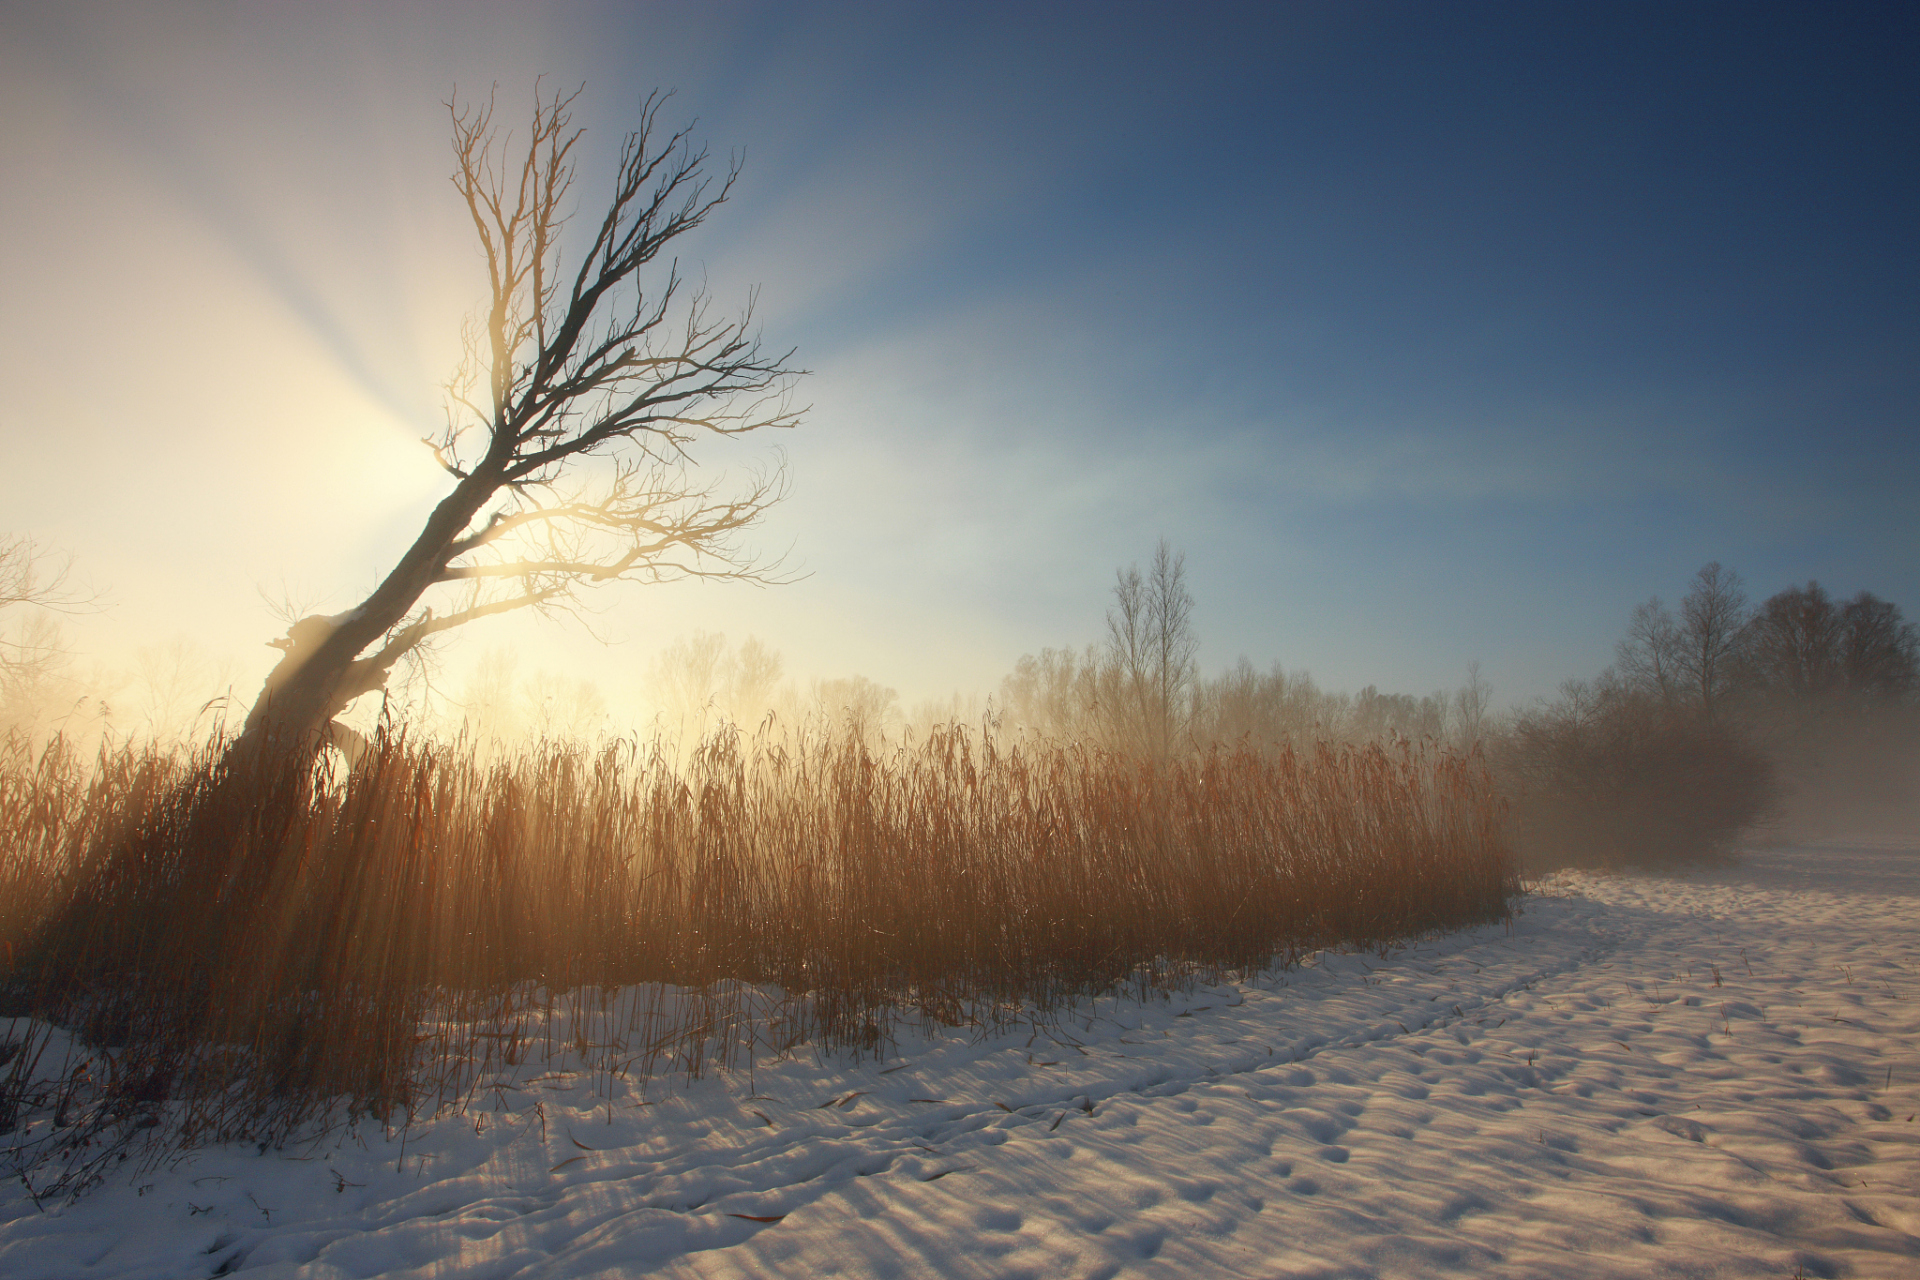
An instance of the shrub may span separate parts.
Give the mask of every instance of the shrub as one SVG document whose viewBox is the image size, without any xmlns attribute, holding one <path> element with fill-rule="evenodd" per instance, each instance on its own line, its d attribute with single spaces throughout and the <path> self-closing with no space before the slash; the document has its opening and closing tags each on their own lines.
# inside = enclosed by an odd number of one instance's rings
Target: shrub
<svg viewBox="0 0 1920 1280">
<path fill-rule="evenodd" d="M 1496 742 L 1492 752 L 1503 790 L 1510 800 L 1510 829 L 1516 851 L 1526 866 L 1665 867 L 1708 859 L 1724 853 L 1737 835 L 1765 815 L 1774 796 L 1774 769 L 1770 759 L 1735 728 L 1666 706 L 1656 699 L 1603 681 L 1598 687 L 1574 682 L 1553 702 L 1519 715 Z"/>
</svg>

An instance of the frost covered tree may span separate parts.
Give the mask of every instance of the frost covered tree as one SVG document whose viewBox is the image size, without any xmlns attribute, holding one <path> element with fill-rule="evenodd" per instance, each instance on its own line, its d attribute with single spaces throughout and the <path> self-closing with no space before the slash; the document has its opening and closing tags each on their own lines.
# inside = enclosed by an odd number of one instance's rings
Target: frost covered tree
<svg viewBox="0 0 1920 1280">
<path fill-rule="evenodd" d="M 1468 663 L 1466 682 L 1451 695 L 1450 706 L 1453 738 L 1458 745 L 1470 748 L 1480 743 L 1486 734 L 1491 713 L 1493 689 L 1491 685 L 1482 675 L 1480 662 L 1475 660 Z"/>
<path fill-rule="evenodd" d="M 1616 668 L 1627 686 L 1654 697 L 1667 708 L 1698 714 L 1709 720 L 1720 718 L 1734 685 L 1742 632 L 1751 614 L 1739 576 L 1715 561 L 1699 569 L 1676 617 L 1655 597 L 1636 607 L 1616 654 Z"/>
<path fill-rule="evenodd" d="M 1746 626 L 1741 637 L 1741 658 L 1748 683 L 1763 697 L 1803 702 L 1845 698 L 1892 700 L 1910 695 L 1920 686 L 1920 633 L 1904 620 L 1898 607 L 1865 591 L 1838 605 L 1815 580 L 1802 587 L 1790 587 L 1769 598 Z"/>
<path fill-rule="evenodd" d="M 59 616 L 85 611 L 97 605 L 96 596 L 71 584 L 71 562 L 55 556 L 23 534 L 0 534 L 0 732 L 19 730 L 32 732 L 62 696 L 84 700 L 71 686 L 62 691 L 61 670 L 69 664 L 70 650 Z"/>
<path fill-rule="evenodd" d="M 1678 625 L 1670 611 L 1656 595 L 1637 606 L 1630 619 L 1627 634 L 1617 645 L 1615 667 L 1624 683 L 1656 698 L 1670 707 L 1678 702 L 1681 689 L 1679 665 L 1682 642 Z"/>
<path fill-rule="evenodd" d="M 875 745 L 883 736 L 896 727 L 900 718 L 897 690 L 879 684 L 861 674 L 849 677 L 816 681 L 813 686 L 813 697 L 817 712 L 827 723 L 845 731 L 850 740 Z"/>
<path fill-rule="evenodd" d="M 69 588 L 69 564 L 57 564 L 29 538 L 22 535 L 0 535 L 0 682 L 32 682 L 59 662 L 65 650 L 50 612 L 68 612 L 84 606 L 87 597 Z"/>
<path fill-rule="evenodd" d="M 1740 635 L 1750 613 L 1740 577 L 1715 561 L 1698 570 L 1692 588 L 1682 602 L 1676 650 L 1676 669 L 1689 701 L 1710 721 L 1720 716 L 1733 683 Z"/>
<path fill-rule="evenodd" d="M 658 726 L 685 749 L 695 745 L 722 721 L 744 731 L 752 731 L 777 711 L 783 720 L 794 707 L 782 684 L 783 658 L 755 636 L 748 636 L 739 646 L 731 645 L 724 634 L 699 631 L 675 641 L 654 657 L 649 669 L 650 688 Z"/>
<path fill-rule="evenodd" d="M 535 98 L 530 130 L 518 139 L 495 126 L 493 102 L 465 108 L 451 101 L 453 175 L 485 259 L 489 302 L 467 331 L 467 358 L 450 385 L 446 429 L 424 440 L 450 479 L 450 489 L 372 592 L 347 612 L 300 618 L 275 645 L 283 651 L 246 722 L 246 741 L 316 742 L 354 698 L 384 688 L 393 668 L 432 638 L 482 618 L 519 610 L 567 611 L 587 588 L 618 581 L 656 583 L 690 577 L 769 581 L 779 572 L 742 549 L 736 539 L 785 494 L 785 472 L 776 466 L 729 492 L 693 471 L 699 442 L 794 425 L 792 353 L 763 350 L 754 325 L 752 298 L 739 314 L 721 315 L 703 292 L 686 284 L 668 250 L 728 198 L 739 167 L 709 175 L 707 152 L 660 124 L 663 96 L 650 95 L 621 147 L 607 205 L 591 221 L 569 228 L 575 153 L 583 133 L 570 120 L 577 92 Z"/>
<path fill-rule="evenodd" d="M 1121 740 L 1154 758 L 1165 759 L 1185 735 L 1191 720 L 1198 642 L 1191 625 L 1193 599 L 1186 586 L 1184 557 L 1162 538 L 1146 575 L 1136 566 L 1116 572 L 1115 601 L 1107 616 L 1107 658 L 1115 673 L 1117 705 L 1113 710 L 1122 727 Z"/>
<path fill-rule="evenodd" d="M 1920 634 L 1913 624 L 1905 622 L 1899 607 L 1864 591 L 1842 606 L 1840 667 L 1848 690 L 1860 695 L 1890 700 L 1911 695 L 1920 687 Z"/>
</svg>

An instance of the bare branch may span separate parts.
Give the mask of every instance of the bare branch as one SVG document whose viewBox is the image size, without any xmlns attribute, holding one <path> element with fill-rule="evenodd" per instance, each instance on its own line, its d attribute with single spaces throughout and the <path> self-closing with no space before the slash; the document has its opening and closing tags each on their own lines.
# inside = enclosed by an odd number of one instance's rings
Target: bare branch
<svg viewBox="0 0 1920 1280">
<path fill-rule="evenodd" d="M 0 535 L 0 609 L 21 605 L 29 605 L 58 612 L 73 613 L 87 610 L 99 603 L 97 594 L 71 586 L 71 560 L 63 558 L 53 564 L 51 555 L 24 535 Z"/>
<path fill-rule="evenodd" d="M 736 161 L 715 174 L 687 131 L 662 128 L 663 93 L 650 94 L 619 150 L 611 195 L 575 258 L 562 251 L 582 133 L 571 116 L 581 91 L 549 92 L 536 83 L 530 126 L 518 139 L 496 126 L 496 94 L 466 106 L 448 100 L 454 163 L 452 178 L 478 242 L 488 288 L 487 303 L 463 332 L 463 358 L 447 388 L 446 427 L 423 441 L 455 485 L 387 576 L 360 606 L 290 638 L 275 678 L 276 714 L 310 721 L 333 714 L 346 698 L 382 685 L 385 671 L 431 636 L 510 609 L 575 609 L 581 589 L 613 581 L 661 582 L 693 576 L 766 583 L 786 580 L 777 561 L 763 565 L 735 541 L 787 493 L 784 467 L 751 478 L 734 493 L 689 478 L 702 441 L 795 426 L 793 353 L 762 348 L 751 294 L 738 316 L 720 316 L 705 293 L 685 289 L 670 248 L 729 198 L 740 171 Z M 466 590 L 466 603 L 443 613 L 426 609 L 428 592 Z"/>
<path fill-rule="evenodd" d="M 421 638 L 457 627 L 478 619 L 524 608 L 543 606 L 560 593 L 560 587 L 528 593 L 524 595 L 474 606 L 442 617 L 432 618 L 422 627 Z"/>
</svg>

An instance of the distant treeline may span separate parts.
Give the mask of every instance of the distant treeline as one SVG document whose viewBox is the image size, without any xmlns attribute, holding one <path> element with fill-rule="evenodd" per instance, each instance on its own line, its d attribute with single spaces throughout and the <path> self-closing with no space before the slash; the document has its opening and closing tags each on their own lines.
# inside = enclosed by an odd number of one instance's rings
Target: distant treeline
<svg viewBox="0 0 1920 1280">
<path fill-rule="evenodd" d="M 1476 663 L 1461 689 L 1423 696 L 1322 691 L 1306 673 L 1258 669 L 1245 659 L 1217 677 L 1200 674 L 1183 558 L 1162 541 L 1148 570 L 1118 573 L 1105 641 L 1080 648 L 1051 648 L 1022 657 L 1000 687 L 1002 728 L 1094 744 L 1113 751 L 1162 758 L 1228 744 L 1297 748 L 1313 742 L 1425 741 L 1484 756 L 1508 802 L 1510 836 L 1529 865 L 1648 865 L 1712 856 L 1761 823 L 1788 827 L 1888 811 L 1910 802 L 1920 728 L 1920 637 L 1895 605 L 1868 592 L 1837 602 L 1816 582 L 1788 588 L 1752 607 L 1737 574 L 1714 562 L 1701 569 L 1676 611 L 1654 598 L 1635 609 L 1613 665 L 1592 679 L 1568 681 L 1556 696 L 1496 717 Z"/>
<path fill-rule="evenodd" d="M 1675 612 L 1655 597 L 1635 609 L 1613 665 L 1593 679 L 1569 681 L 1555 698 L 1515 714 L 1488 747 L 1513 806 L 1512 831 L 1531 863 L 1655 864 L 1712 855 L 1761 823 L 1801 836 L 1863 823 L 1910 821 L 1920 730 L 1920 636 L 1895 605 L 1866 591 L 1837 602 L 1816 582 L 1788 588 L 1751 607 L 1738 575 L 1715 562 L 1702 568 Z"/>
<path fill-rule="evenodd" d="M 1196 660 L 1198 641 L 1191 622 L 1193 601 L 1185 583 L 1185 558 L 1162 540 L 1146 573 L 1134 567 L 1118 573 L 1104 641 L 1081 648 L 1050 648 L 1022 657 L 1000 686 L 1001 727 L 1161 757 L 1219 743 L 1303 746 L 1322 741 L 1449 740 L 1468 746 L 1484 732 L 1491 693 L 1474 666 L 1463 689 L 1424 696 L 1384 693 L 1371 686 L 1354 695 L 1321 690 L 1310 675 L 1276 666 L 1262 672 L 1246 659 L 1214 678 L 1201 675 Z"/>
<path fill-rule="evenodd" d="M 1399 738 L 1473 742 L 1485 731 L 1491 688 L 1474 674 L 1462 689 L 1419 696 L 1384 692 L 1371 685 L 1354 694 L 1322 689 L 1307 671 L 1287 671 L 1277 664 L 1263 671 L 1244 657 L 1232 668 L 1212 678 L 1193 673 L 1170 706 L 1168 739 L 1174 744 L 1199 745 L 1253 741 L 1301 746 L 1316 741 L 1365 742 Z M 1092 739 L 1117 748 L 1149 738 L 1135 699 L 1128 699 L 1124 669 L 1112 663 L 1101 645 L 1080 649 L 1050 648 L 1022 657 L 1000 686 L 1003 723 L 1058 737 Z"/>
<path fill-rule="evenodd" d="M 847 734 L 879 750 L 958 724 L 1163 763 L 1221 746 L 1305 750 L 1320 744 L 1426 743 L 1482 759 L 1507 802 L 1509 836 L 1528 864 L 1646 865 L 1711 855 L 1750 835 L 1916 834 L 1920 767 L 1920 640 L 1898 606 L 1867 591 L 1837 600 L 1816 582 L 1790 587 L 1752 605 L 1737 574 L 1714 562 L 1701 569 L 1675 608 L 1652 598 L 1632 611 L 1612 665 L 1594 677 L 1566 682 L 1556 696 L 1495 715 L 1476 663 L 1459 689 L 1422 694 L 1326 691 L 1304 672 L 1240 662 L 1212 676 L 1201 673 L 1184 558 L 1163 540 L 1147 566 L 1117 572 L 1102 640 L 1079 647 L 1047 648 L 1020 658 L 992 698 L 963 695 L 906 708 L 894 690 L 861 676 L 803 682 L 785 678 L 780 653 L 750 637 L 736 647 L 718 634 L 696 633 L 664 649 L 647 668 L 644 715 L 619 714 L 590 680 L 542 671 L 521 674 L 511 651 L 491 651 L 449 690 L 390 691 L 388 710 L 417 736 L 463 740 L 485 753 L 510 757 L 534 742 L 594 742 L 628 729 L 685 755 L 723 728 L 754 735 Z M 187 750 L 220 723 L 232 675 L 181 642 L 141 650 L 135 671 L 78 670 L 53 613 L 44 608 L 9 610 L 0 627 L 0 752 L 23 753 L 53 733 L 88 750 L 137 741 Z M 29 546 L 0 540 L 0 605 L 36 599 Z"/>
</svg>

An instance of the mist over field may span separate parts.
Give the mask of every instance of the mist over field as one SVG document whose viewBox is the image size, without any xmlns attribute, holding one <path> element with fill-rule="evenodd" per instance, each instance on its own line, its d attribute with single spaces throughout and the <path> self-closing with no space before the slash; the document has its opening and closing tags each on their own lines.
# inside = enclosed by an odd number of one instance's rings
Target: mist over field
<svg viewBox="0 0 1920 1280">
<path fill-rule="evenodd" d="M 1920 382 L 1920 18 L 1889 6 L 1416 4 L 1025 5 L 30 3 L 0 0 L 0 276 L 0 1264 L 5 1275 L 705 1275 L 1909 1275 L 1920 1258 L 1920 1026 L 1909 1006 L 1920 953 Z"/>
</svg>

